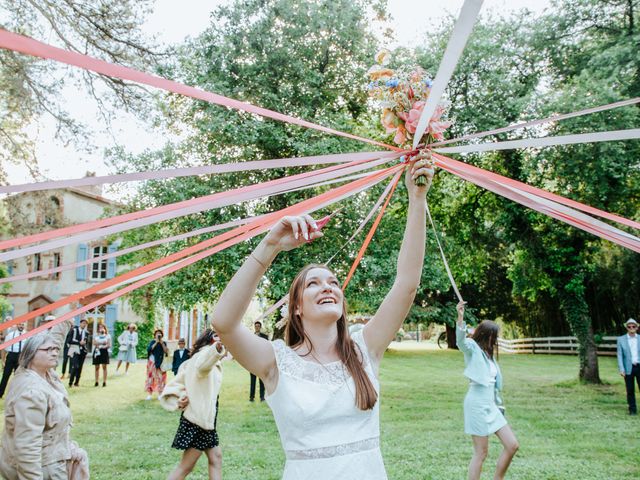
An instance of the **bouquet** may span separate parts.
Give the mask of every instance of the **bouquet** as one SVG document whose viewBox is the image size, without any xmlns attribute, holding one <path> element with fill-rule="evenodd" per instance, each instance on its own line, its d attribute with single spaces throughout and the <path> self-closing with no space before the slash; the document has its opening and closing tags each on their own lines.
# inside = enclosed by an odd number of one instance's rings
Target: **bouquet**
<svg viewBox="0 0 640 480">
<path fill-rule="evenodd" d="M 376 62 L 367 72 L 370 82 L 367 87 L 369 95 L 382 110 L 381 122 L 387 133 L 394 134 L 393 142 L 404 148 L 410 148 L 421 115 L 431 90 L 432 81 L 425 70 L 420 67 L 402 68 L 394 70 L 387 67 L 391 53 L 387 50 L 382 50 L 375 55 Z M 441 119 L 445 113 L 448 105 L 442 103 L 437 106 L 424 134 L 424 143 L 428 144 L 443 140 L 443 132 L 452 125 L 452 122 Z M 427 180 L 423 177 L 419 177 L 416 181 L 416 185 L 425 185 Z"/>
</svg>

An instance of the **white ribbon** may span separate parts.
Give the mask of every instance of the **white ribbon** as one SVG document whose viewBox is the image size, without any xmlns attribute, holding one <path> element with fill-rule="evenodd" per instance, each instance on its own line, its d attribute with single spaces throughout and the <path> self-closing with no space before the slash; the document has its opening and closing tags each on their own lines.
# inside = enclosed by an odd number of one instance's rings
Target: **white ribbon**
<svg viewBox="0 0 640 480">
<path fill-rule="evenodd" d="M 481 138 L 486 136 L 493 135 L 519 129 L 526 128 L 546 123 L 554 122 L 593 113 L 595 113 L 640 103 L 640 96 L 632 99 L 617 102 L 574 112 L 565 114 L 556 115 L 542 119 L 525 122 L 520 123 L 492 130 L 471 134 L 456 138 L 434 143 L 430 146 L 437 147 L 449 144 L 476 138 Z"/>
<path fill-rule="evenodd" d="M 436 108 L 453 73 L 470 35 L 482 4 L 484 0 L 465 0 L 444 54 L 417 126 L 413 141 L 413 149 L 416 149 L 427 128 L 429 122 Z"/>
<path fill-rule="evenodd" d="M 459 302 L 462 302 L 463 300 L 451 271 L 438 235 L 436 227 L 431 215 L 429 207 L 427 202 L 426 206 L 427 214 L 431 224 L 437 244 L 439 248 L 440 252 L 446 271 L 455 294 Z"/>
<path fill-rule="evenodd" d="M 92 176 L 74 179 L 62 180 L 56 180 L 5 186 L 0 186 L 0 193 L 11 193 L 35 191 L 112 183 L 119 183 L 132 181 L 155 180 L 188 176 L 218 174 L 254 170 L 264 170 L 278 168 L 325 164 L 346 163 L 351 161 L 391 157 L 398 156 L 395 152 L 381 152 L 361 152 L 280 159 L 264 160 L 230 163 L 150 171 L 144 171 L 102 176 Z"/>
<path fill-rule="evenodd" d="M 311 182 L 309 178 L 297 180 L 290 183 L 244 193 L 240 195 L 196 204 L 188 207 L 130 221 L 53 240 L 40 244 L 0 253 L 0 261 L 6 261 L 40 252 L 113 234 L 166 220 L 225 206 L 276 194 L 307 184 L 313 183 L 364 170 L 389 162 L 388 158 L 344 168 L 338 172 L 325 173 L 315 176 Z"/>
<path fill-rule="evenodd" d="M 509 141 L 484 143 L 452 147 L 437 148 L 433 150 L 440 153 L 458 153 L 481 152 L 525 148 L 533 148 L 558 145 L 563 145 L 583 143 L 636 139 L 640 138 L 640 129 L 630 129 L 626 130 L 622 130 L 558 136 L 525 139 Z"/>
</svg>

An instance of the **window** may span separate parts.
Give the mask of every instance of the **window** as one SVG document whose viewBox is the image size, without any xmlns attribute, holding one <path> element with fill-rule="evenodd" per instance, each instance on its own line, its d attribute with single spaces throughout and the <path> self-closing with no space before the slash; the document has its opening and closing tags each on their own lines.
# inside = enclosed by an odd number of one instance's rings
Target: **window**
<svg viewBox="0 0 640 480">
<path fill-rule="evenodd" d="M 41 254 L 37 253 L 35 255 L 34 253 L 33 264 L 33 270 L 31 271 L 38 271 L 42 269 L 41 266 Z"/>
<path fill-rule="evenodd" d="M 60 266 L 61 262 L 61 254 L 59 253 L 54 253 L 53 256 L 53 263 L 52 268 L 56 268 Z M 56 280 L 60 278 L 60 272 L 55 272 L 50 274 L 50 279 L 56 279 Z"/>
<path fill-rule="evenodd" d="M 50 197 L 50 202 L 47 209 L 45 213 L 44 220 L 45 225 L 53 226 L 56 225 L 58 217 L 60 206 L 60 201 L 56 196 Z"/>
<path fill-rule="evenodd" d="M 106 279 L 107 275 L 107 260 L 102 260 L 91 264 L 91 279 L 94 280 Z M 92 258 L 100 257 L 107 254 L 108 247 L 105 245 L 103 246 L 96 246 L 92 248 Z"/>
</svg>

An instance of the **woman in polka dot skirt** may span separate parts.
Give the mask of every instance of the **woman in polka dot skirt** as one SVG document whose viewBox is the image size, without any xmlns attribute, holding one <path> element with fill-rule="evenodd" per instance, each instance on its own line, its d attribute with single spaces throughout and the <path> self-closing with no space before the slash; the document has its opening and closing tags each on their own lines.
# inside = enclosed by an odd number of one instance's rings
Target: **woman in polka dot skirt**
<svg viewBox="0 0 640 480">
<path fill-rule="evenodd" d="M 208 460 L 209 480 L 218 480 L 222 479 L 222 454 L 216 429 L 218 405 L 218 396 L 222 380 L 222 371 L 221 360 L 226 354 L 224 347 L 218 340 L 212 329 L 207 329 L 194 343 L 192 356 L 180 368 L 176 377 L 165 388 L 160 398 L 161 405 L 170 410 L 183 409 L 178 429 L 171 447 L 184 451 L 181 461 L 174 471 L 168 476 L 168 480 L 182 480 L 192 471 L 201 455 L 205 453 Z"/>
</svg>

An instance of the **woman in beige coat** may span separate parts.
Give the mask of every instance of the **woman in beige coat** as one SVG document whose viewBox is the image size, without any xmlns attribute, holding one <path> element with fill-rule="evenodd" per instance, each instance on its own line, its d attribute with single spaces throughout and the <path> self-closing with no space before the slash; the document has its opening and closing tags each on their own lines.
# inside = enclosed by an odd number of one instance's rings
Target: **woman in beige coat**
<svg viewBox="0 0 640 480">
<path fill-rule="evenodd" d="M 72 422 L 72 417 L 66 390 L 55 371 L 61 346 L 72 322 L 68 321 L 55 326 L 51 330 L 35 335 L 24 342 L 19 360 L 19 366 L 9 387 L 5 405 L 5 421 L 0 454 L 0 473 L 6 480 L 83 480 L 89 478 L 87 453 L 70 440 L 69 435 Z"/>
<path fill-rule="evenodd" d="M 174 471 L 168 476 L 168 480 L 183 480 L 192 471 L 201 455 L 205 452 L 208 462 L 209 480 L 218 480 L 222 479 L 222 454 L 216 429 L 218 405 L 217 399 L 222 381 L 222 367 L 220 362 L 226 353 L 222 344 L 218 341 L 212 329 L 208 329 L 196 339 L 191 358 L 181 365 L 177 375 L 165 388 L 159 399 L 162 406 L 169 410 L 184 409 L 172 447 L 184 451 L 181 461 Z"/>
</svg>

